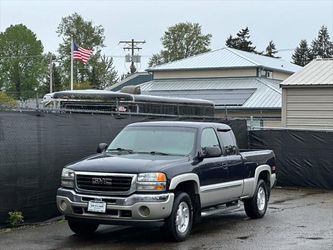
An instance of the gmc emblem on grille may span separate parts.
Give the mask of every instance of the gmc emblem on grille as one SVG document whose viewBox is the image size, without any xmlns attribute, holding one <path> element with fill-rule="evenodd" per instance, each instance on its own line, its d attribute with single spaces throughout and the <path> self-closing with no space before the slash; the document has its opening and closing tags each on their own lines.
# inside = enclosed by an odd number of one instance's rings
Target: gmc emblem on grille
<svg viewBox="0 0 333 250">
<path fill-rule="evenodd" d="M 94 177 L 90 180 L 92 180 L 92 184 L 97 185 L 112 185 L 112 179 L 110 178 L 104 178 Z"/>
</svg>

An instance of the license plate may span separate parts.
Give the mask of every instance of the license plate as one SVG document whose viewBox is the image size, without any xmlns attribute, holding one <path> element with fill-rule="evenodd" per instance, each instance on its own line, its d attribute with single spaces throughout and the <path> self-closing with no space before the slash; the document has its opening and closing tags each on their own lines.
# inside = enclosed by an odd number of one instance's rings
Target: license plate
<svg viewBox="0 0 333 250">
<path fill-rule="evenodd" d="M 106 202 L 100 201 L 89 201 L 88 204 L 88 212 L 92 212 L 105 213 L 106 211 Z"/>
</svg>

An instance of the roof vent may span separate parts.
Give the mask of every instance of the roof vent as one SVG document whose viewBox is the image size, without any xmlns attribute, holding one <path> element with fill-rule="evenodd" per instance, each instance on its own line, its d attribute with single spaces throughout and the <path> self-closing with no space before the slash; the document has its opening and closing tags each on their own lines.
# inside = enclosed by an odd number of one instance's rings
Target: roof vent
<svg viewBox="0 0 333 250">
<path fill-rule="evenodd" d="M 134 94 L 139 94 L 137 95 L 141 94 L 141 91 L 140 86 L 125 86 L 119 91 L 123 93 Z"/>
</svg>

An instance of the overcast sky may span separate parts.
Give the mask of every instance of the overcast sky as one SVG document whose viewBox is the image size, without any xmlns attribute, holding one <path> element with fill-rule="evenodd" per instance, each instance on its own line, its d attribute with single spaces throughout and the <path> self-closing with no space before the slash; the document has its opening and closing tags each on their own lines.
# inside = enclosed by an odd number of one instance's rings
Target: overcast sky
<svg viewBox="0 0 333 250">
<path fill-rule="evenodd" d="M 235 0 L 205 1 L 181 1 L 159 0 L 133 1 L 87 0 L 83 1 L 67 0 L 47 0 L 39 1 L 23 0 L 19 1 L 11 0 L 0 0 L 0 32 L 4 31 L 9 25 L 22 23 L 32 30 L 43 43 L 45 52 L 56 52 L 61 39 L 57 36 L 56 31 L 62 17 L 70 15 L 76 12 L 81 15 L 87 20 L 91 20 L 96 25 L 102 25 L 105 30 L 105 46 L 104 53 L 109 56 L 114 56 L 116 68 L 119 72 L 125 72 L 129 69 L 129 65 L 124 63 L 124 57 L 126 53 L 122 50 L 122 46 L 118 44 L 119 40 L 127 40 L 133 38 L 137 40 L 147 40 L 141 51 L 142 61 L 138 68 L 141 72 L 147 68 L 147 61 L 152 54 L 162 49 L 160 39 L 168 27 L 180 22 L 198 22 L 202 27 L 202 32 L 212 34 L 211 49 L 217 49 L 225 46 L 225 40 L 230 34 L 234 35 L 242 28 L 249 26 L 251 39 L 258 50 L 264 50 L 271 39 L 276 45 L 277 49 L 295 49 L 301 39 L 307 39 L 309 43 L 317 36 L 318 31 L 322 25 L 327 25 L 332 41 L 333 33 L 333 0 L 275 0 L 239 1 Z M 287 60 L 291 60 L 292 51 L 281 51 L 277 54 Z"/>
</svg>

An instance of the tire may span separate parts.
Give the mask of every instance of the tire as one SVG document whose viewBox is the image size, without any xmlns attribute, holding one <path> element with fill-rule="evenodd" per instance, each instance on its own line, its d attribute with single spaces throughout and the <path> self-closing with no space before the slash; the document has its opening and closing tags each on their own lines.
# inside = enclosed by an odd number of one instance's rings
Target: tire
<svg viewBox="0 0 333 250">
<path fill-rule="evenodd" d="M 81 222 L 70 220 L 68 220 L 68 224 L 71 230 L 76 234 L 80 236 L 91 236 L 97 229 L 99 225 L 100 224 L 95 224 L 91 223 Z"/>
<path fill-rule="evenodd" d="M 171 214 L 167 220 L 165 226 L 169 233 L 169 235 L 173 241 L 178 241 L 176 242 L 184 241 L 190 234 L 192 229 L 193 221 L 193 208 L 191 200 L 189 195 L 184 192 L 176 194 Z"/>
<path fill-rule="evenodd" d="M 268 197 L 269 191 L 267 185 L 264 180 L 260 179 L 259 178 L 255 192 L 254 196 L 252 198 L 244 200 L 244 205 L 245 211 L 248 217 L 255 219 L 262 218 L 265 214 L 267 209 L 268 201 Z"/>
</svg>

